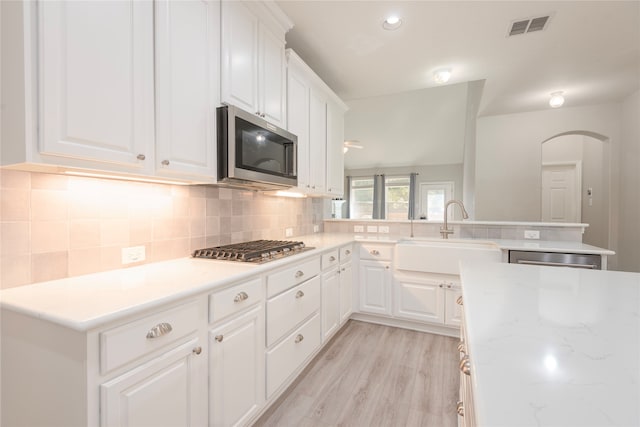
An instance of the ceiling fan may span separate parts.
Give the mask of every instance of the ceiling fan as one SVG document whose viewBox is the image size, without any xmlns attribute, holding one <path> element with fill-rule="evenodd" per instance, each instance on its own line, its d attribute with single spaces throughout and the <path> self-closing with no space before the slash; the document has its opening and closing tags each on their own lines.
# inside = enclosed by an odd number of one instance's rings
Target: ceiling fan
<svg viewBox="0 0 640 427">
<path fill-rule="evenodd" d="M 345 153 L 351 148 L 362 149 L 365 147 L 357 140 L 348 140 L 343 142 L 343 152 Z"/>
</svg>

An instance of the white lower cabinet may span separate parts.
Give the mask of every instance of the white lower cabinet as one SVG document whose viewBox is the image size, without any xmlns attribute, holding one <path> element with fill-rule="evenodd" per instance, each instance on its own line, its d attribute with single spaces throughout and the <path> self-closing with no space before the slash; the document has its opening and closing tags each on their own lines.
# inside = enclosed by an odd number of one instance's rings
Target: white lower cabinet
<svg viewBox="0 0 640 427">
<path fill-rule="evenodd" d="M 406 275 L 396 275 L 394 284 L 395 294 L 395 300 L 394 315 L 397 317 L 428 322 L 439 323 L 443 323 L 445 314 L 444 303 L 444 291 L 442 282 L 434 279 L 423 279 Z"/>
<path fill-rule="evenodd" d="M 203 411 L 206 404 L 206 379 L 202 374 L 206 369 L 206 356 L 201 356 L 203 345 L 195 338 L 142 365 L 100 386 L 101 402 L 101 426 L 201 426 L 206 424 L 206 415 Z"/>
<path fill-rule="evenodd" d="M 445 312 L 444 323 L 448 326 L 457 327 L 461 326 L 462 320 L 462 306 L 457 301 L 462 295 L 461 285 L 459 281 L 455 280 L 451 281 L 448 281 L 445 288 L 445 296 L 444 300 Z"/>
<path fill-rule="evenodd" d="M 209 346 L 210 350 L 209 367 L 209 390 L 210 396 L 209 412 L 210 426 L 234 426 L 245 425 L 260 408 L 264 401 L 264 360 L 263 356 L 264 342 L 263 309 L 260 305 L 224 324 L 212 329 L 209 334 Z"/>
<path fill-rule="evenodd" d="M 322 338 L 323 342 L 329 338 L 338 330 L 340 323 L 340 270 L 337 266 L 322 274 Z"/>
<path fill-rule="evenodd" d="M 349 318 L 353 311 L 353 273 L 352 262 L 340 263 L 340 301 L 339 305 L 340 311 L 340 324 L 344 324 Z"/>
<path fill-rule="evenodd" d="M 360 296 L 360 311 L 367 313 L 390 315 L 392 314 L 391 299 L 391 283 L 392 279 L 391 270 L 391 262 L 387 261 L 378 261 L 362 260 L 359 268 Z"/>
<path fill-rule="evenodd" d="M 321 324 L 319 312 L 304 323 L 271 349 L 266 352 L 266 387 L 267 397 L 271 397 L 302 364 L 307 359 L 318 349 L 321 343 Z"/>
</svg>

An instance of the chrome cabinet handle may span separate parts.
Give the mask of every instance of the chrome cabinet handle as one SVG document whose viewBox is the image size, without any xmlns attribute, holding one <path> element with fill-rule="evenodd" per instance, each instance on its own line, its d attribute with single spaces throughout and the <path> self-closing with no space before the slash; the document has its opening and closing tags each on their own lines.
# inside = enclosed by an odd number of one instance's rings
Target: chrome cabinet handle
<svg viewBox="0 0 640 427">
<path fill-rule="evenodd" d="M 193 353 L 196 355 L 200 355 L 202 351 L 202 348 L 200 346 L 193 348 Z"/>
<path fill-rule="evenodd" d="M 255 114 L 259 116 L 260 116 L 260 112 L 258 111 L 256 111 Z"/>
<path fill-rule="evenodd" d="M 299 343 L 304 340 L 304 336 L 302 334 L 298 334 L 295 339 L 295 343 Z"/>
<path fill-rule="evenodd" d="M 160 337 L 169 333 L 173 330 L 171 324 L 162 322 L 164 323 L 160 323 L 149 330 L 146 336 L 147 339 L 154 339 Z"/>
<path fill-rule="evenodd" d="M 462 401 L 458 401 L 456 406 L 456 410 L 458 415 L 464 417 L 464 406 Z"/>
<path fill-rule="evenodd" d="M 215 335 L 215 340 L 218 342 L 222 342 L 224 338 L 223 335 L 217 335 L 216 337 Z"/>
<path fill-rule="evenodd" d="M 330 256 L 329 261 L 333 262 L 334 261 L 337 259 L 333 256 Z"/>
<path fill-rule="evenodd" d="M 146 159 L 146 156 L 143 154 L 138 154 L 136 158 L 139 160 L 141 160 L 141 161 Z"/>
<path fill-rule="evenodd" d="M 161 163 L 162 165 L 167 166 L 171 163 L 170 162 L 169 160 L 163 160 Z"/>
<path fill-rule="evenodd" d="M 462 306 L 463 304 L 462 296 L 459 296 L 456 300 L 456 302 L 457 304 Z"/>
<path fill-rule="evenodd" d="M 371 250 L 370 253 L 371 254 L 376 256 L 380 254 L 380 252 L 379 251 L 374 249 L 375 250 Z"/>
<path fill-rule="evenodd" d="M 460 361 L 459 367 L 460 367 L 461 372 L 465 374 L 466 375 L 471 375 L 471 363 L 468 356 L 464 356 Z"/>
<path fill-rule="evenodd" d="M 267 116 L 266 115 L 265 113 L 261 113 L 263 114 L 259 114 L 261 115 L 259 116 L 263 118 Z"/>
<path fill-rule="evenodd" d="M 345 254 L 348 255 L 352 254 L 351 253 L 351 251 L 349 250 L 345 250 Z"/>
<path fill-rule="evenodd" d="M 296 294 L 295 297 L 297 299 L 304 297 L 304 295 L 305 295 L 303 291 L 299 290 Z"/>
<path fill-rule="evenodd" d="M 300 270 L 298 270 L 295 274 L 295 278 L 299 278 L 303 276 L 304 274 L 304 272 Z"/>
<path fill-rule="evenodd" d="M 235 295 L 234 302 L 237 303 L 247 300 L 249 297 L 247 293 L 243 291 Z"/>
</svg>

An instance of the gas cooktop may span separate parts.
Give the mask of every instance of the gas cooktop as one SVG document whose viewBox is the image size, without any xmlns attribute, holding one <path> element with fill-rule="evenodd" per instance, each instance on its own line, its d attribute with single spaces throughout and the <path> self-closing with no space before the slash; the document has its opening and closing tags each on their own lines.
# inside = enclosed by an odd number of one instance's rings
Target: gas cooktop
<svg viewBox="0 0 640 427">
<path fill-rule="evenodd" d="M 203 258 L 219 260 L 248 262 L 255 263 L 261 263 L 300 253 L 314 248 L 305 246 L 304 242 L 292 241 L 260 240 L 246 242 L 226 245 L 208 248 L 198 249 L 191 255 L 196 258 Z"/>
</svg>

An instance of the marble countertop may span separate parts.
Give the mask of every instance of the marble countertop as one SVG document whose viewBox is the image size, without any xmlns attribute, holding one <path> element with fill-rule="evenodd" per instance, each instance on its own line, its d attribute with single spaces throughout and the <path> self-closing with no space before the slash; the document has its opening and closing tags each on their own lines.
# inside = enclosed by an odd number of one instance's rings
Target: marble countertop
<svg viewBox="0 0 640 427">
<path fill-rule="evenodd" d="M 528 266 L 501 263 L 491 264 L 463 263 L 461 271 L 468 351 L 471 357 L 472 382 L 478 426 L 640 426 L 640 274 L 636 273 Z"/>
<path fill-rule="evenodd" d="M 353 236 L 337 234 L 316 234 L 296 237 L 314 250 L 258 265 L 238 262 L 188 258 L 184 258 L 98 273 L 38 283 L 0 291 L 0 307 L 43 319 L 77 330 L 86 331 L 127 315 L 135 314 L 145 310 L 248 279 L 296 261 L 319 254 L 326 250 L 353 242 Z"/>
</svg>

